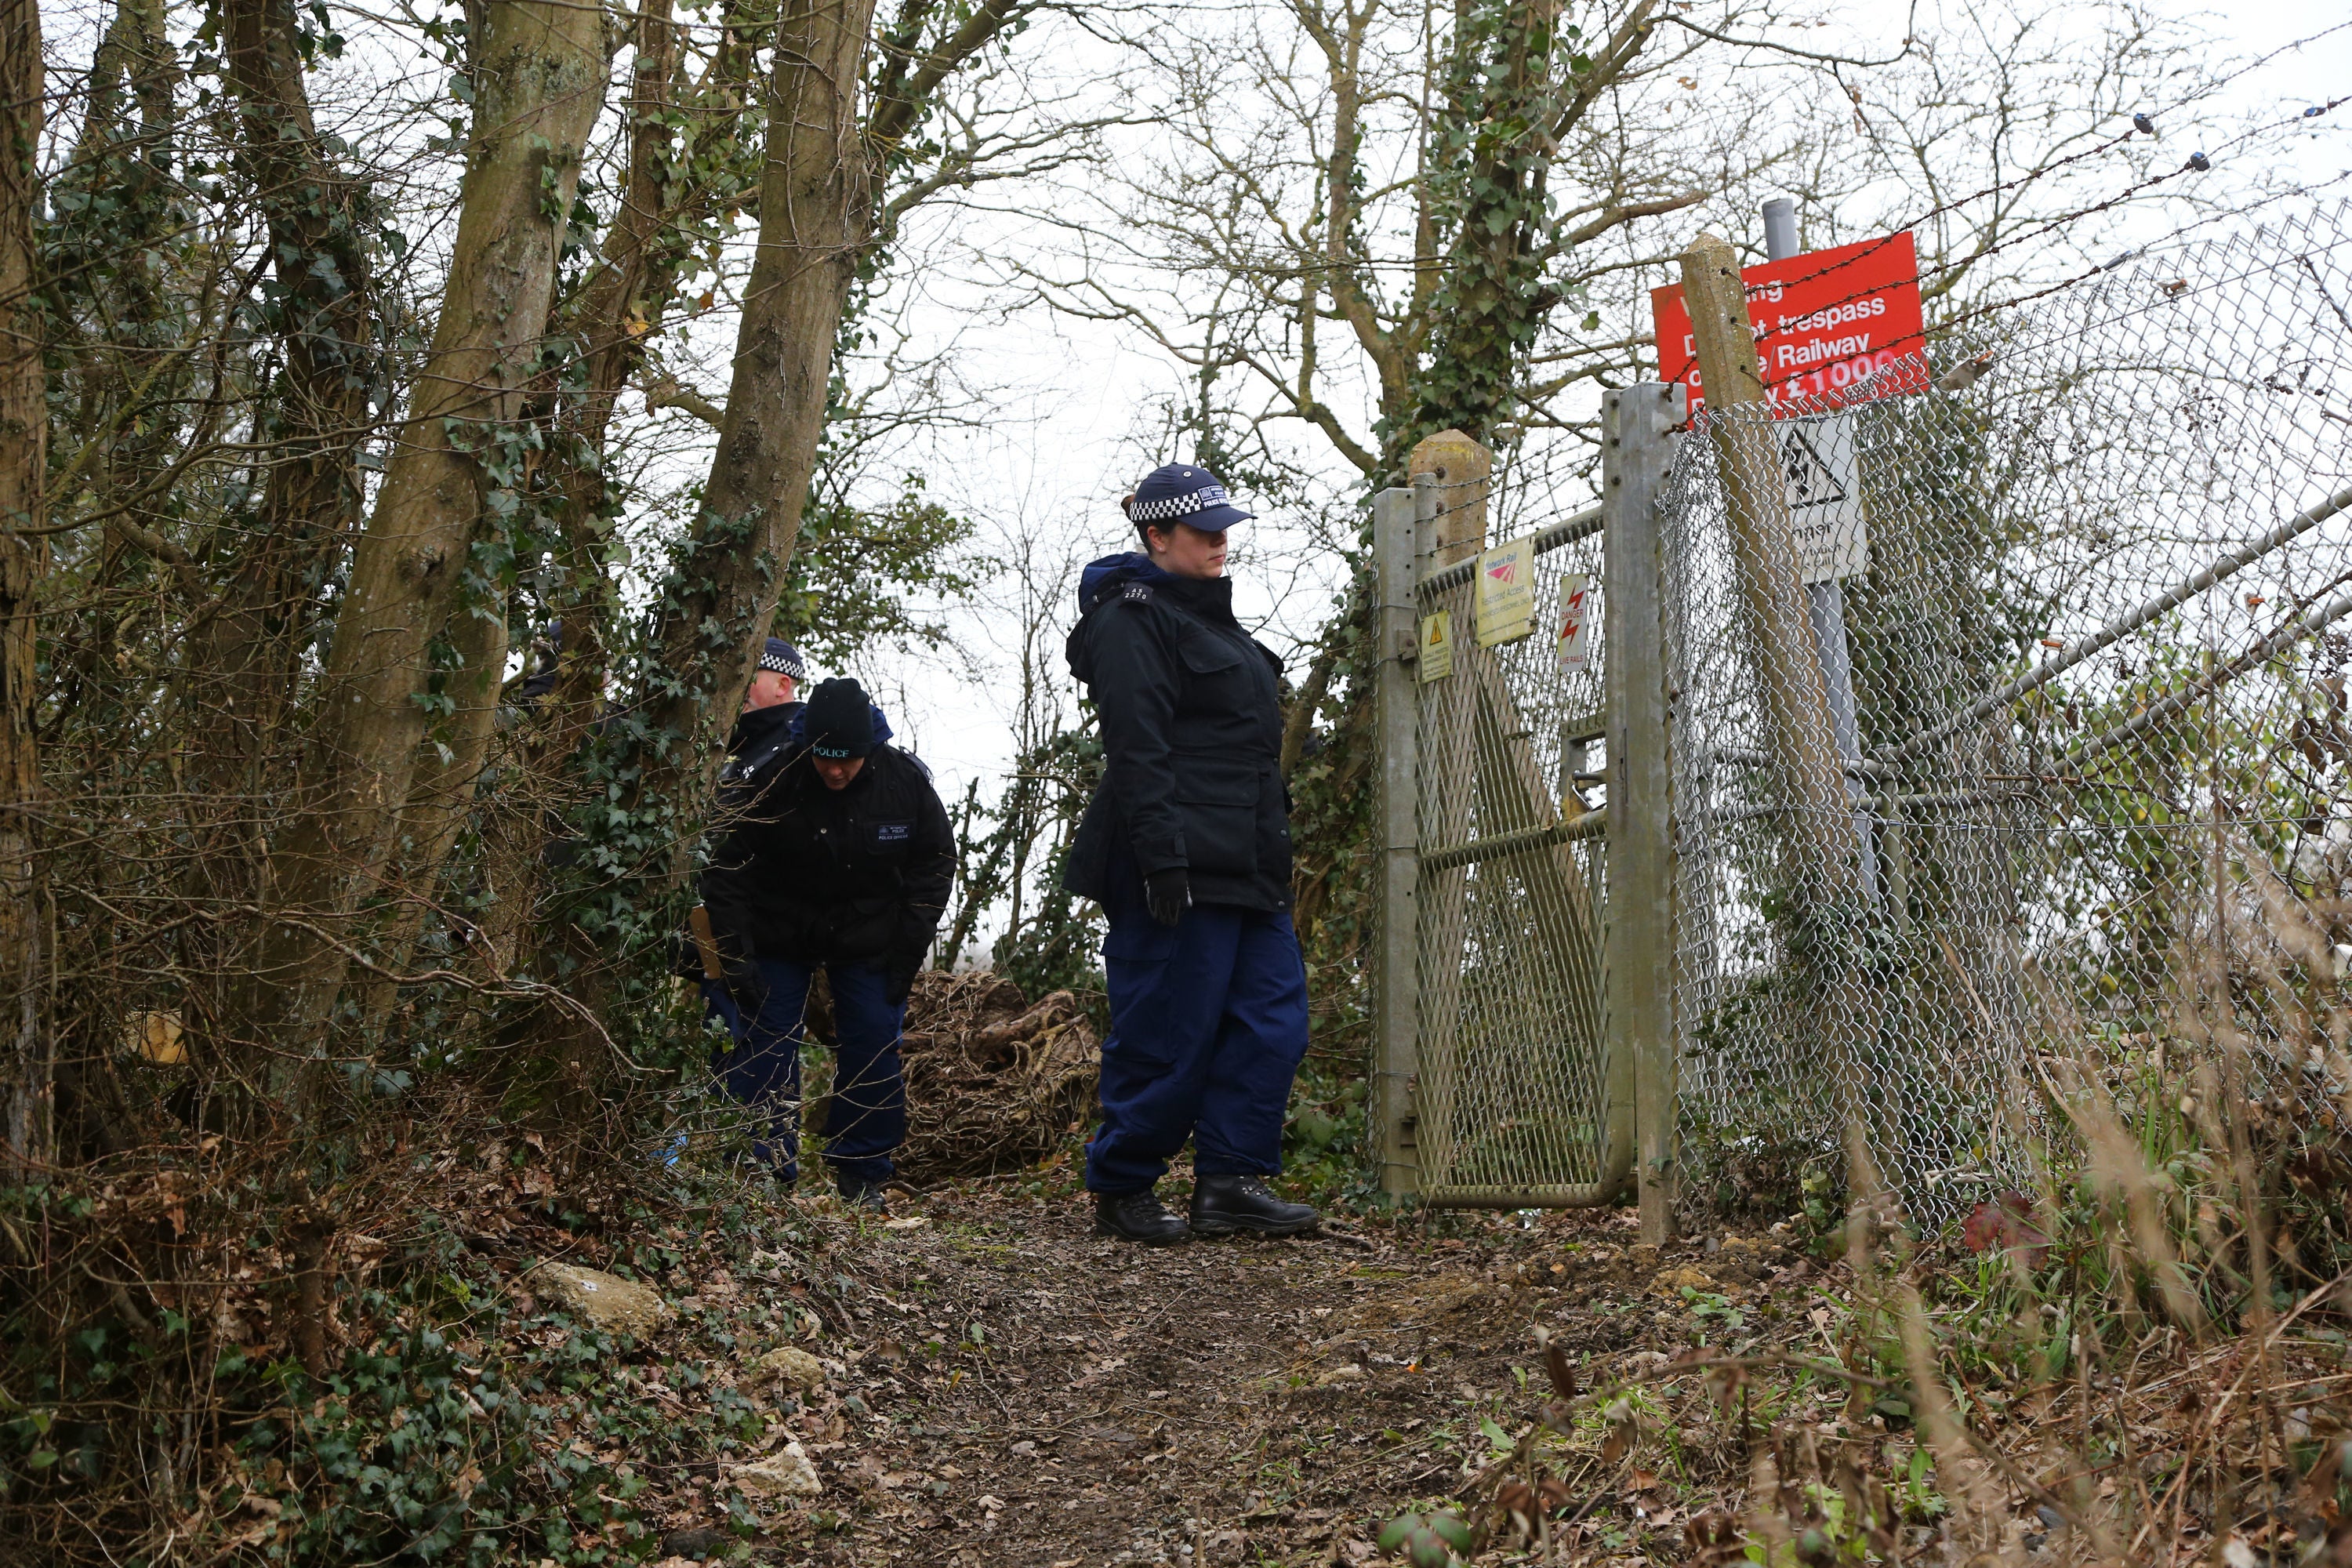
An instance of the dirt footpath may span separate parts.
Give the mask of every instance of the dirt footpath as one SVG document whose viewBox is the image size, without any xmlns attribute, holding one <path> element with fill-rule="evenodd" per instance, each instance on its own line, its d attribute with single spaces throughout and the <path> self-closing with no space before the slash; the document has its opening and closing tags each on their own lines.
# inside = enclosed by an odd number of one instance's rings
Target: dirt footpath
<svg viewBox="0 0 2352 1568">
<path fill-rule="evenodd" d="M 1372 1536 L 1406 1502 L 1450 1498 L 1492 1464 L 1546 1397 L 1538 1327 L 1562 1342 L 1588 1379 L 1747 1322 L 1738 1302 L 1767 1300 L 1769 1278 L 1796 1287 L 1808 1268 L 1775 1247 L 1635 1248 L 1628 1214 L 1467 1215 L 1381 1226 L 1339 1225 L 1317 1239 L 1208 1242 L 1154 1251 L 1092 1238 L 1083 1197 L 1063 1181 L 1049 1194 L 980 1183 L 898 1203 L 888 1224 L 817 1211 L 842 1287 L 824 1331 L 797 1341 L 832 1366 L 825 1386 L 781 1406 L 774 1440 L 797 1439 L 824 1484 L 821 1496 L 768 1502 L 752 1556 L 791 1563 L 1094 1568 L 1109 1564 L 1349 1563 L 1373 1561 Z M 1579 1482 L 1586 1532 L 1607 1531 L 1611 1548 L 1680 1547 L 1681 1522 L 1596 1456 Z M 688 1559 L 742 1552 L 698 1497 L 677 1499 L 664 1552 Z"/>
</svg>

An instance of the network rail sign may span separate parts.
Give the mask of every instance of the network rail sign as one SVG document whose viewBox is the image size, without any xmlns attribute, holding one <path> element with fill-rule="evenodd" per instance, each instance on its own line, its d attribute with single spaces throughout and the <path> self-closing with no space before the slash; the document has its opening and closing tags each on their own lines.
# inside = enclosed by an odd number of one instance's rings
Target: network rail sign
<svg viewBox="0 0 2352 1568">
<path fill-rule="evenodd" d="M 1827 250 L 1814 251 L 1743 269 L 1742 276 L 1769 399 L 1776 405 L 1795 397 L 1819 408 L 1924 389 L 1927 379 L 1916 243 L 1908 231 Z M 1704 401 L 1691 322 L 1679 285 L 1651 290 L 1662 378 L 1687 385 L 1694 411 Z M 1885 375 L 1865 388 L 1860 384 L 1895 365 L 1911 373 Z"/>
</svg>

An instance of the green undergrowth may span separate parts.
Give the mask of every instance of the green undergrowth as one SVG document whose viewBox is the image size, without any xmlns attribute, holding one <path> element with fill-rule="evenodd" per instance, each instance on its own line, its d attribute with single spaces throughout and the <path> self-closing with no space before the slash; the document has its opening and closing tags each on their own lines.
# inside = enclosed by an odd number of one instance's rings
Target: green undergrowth
<svg viewBox="0 0 2352 1568">
<path fill-rule="evenodd" d="M 0 1515 L 34 1563 L 74 1560 L 69 1529 L 98 1534 L 121 1568 L 198 1562 L 247 1564 L 614 1563 L 653 1561 L 660 1544 L 648 1506 L 658 1494 L 751 1450 L 770 1417 L 727 1373 L 774 1344 L 810 1336 L 856 1287 L 854 1261 L 833 1256 L 816 1232 L 733 1176 L 683 1162 L 606 1182 L 597 1220 L 534 1226 L 497 1244 L 437 1206 L 411 1211 L 409 1239 L 366 1269 L 352 1268 L 330 1291 L 331 1342 L 324 1367 L 309 1372 L 284 1338 L 285 1280 L 257 1276 L 221 1293 L 208 1313 L 141 1312 L 126 1289 L 112 1317 L 95 1313 L 64 1347 L 17 1339 L 0 1366 Z M 521 1289 L 516 1277 L 544 1256 L 587 1264 L 647 1283 L 684 1308 L 644 1338 L 600 1331 Z M 79 1200 L 19 1190 L 10 1194 L 18 1225 Z M 747 1284 L 698 1305 L 694 1294 L 712 1279 Z M 749 1539 L 754 1528 L 740 1500 L 715 1490 Z"/>
<path fill-rule="evenodd" d="M 1413 1500 L 1390 1531 L 1402 1560 L 1426 1564 L 1541 1556 L 1547 1531 L 1561 1562 L 1623 1555 L 1760 1568 L 1975 1560 L 2047 1549 L 2113 1561 L 2131 1541 L 2189 1539 L 2230 1563 L 2352 1561 L 2352 1424 L 2338 1392 L 2352 1371 L 2352 1302 L 2340 1287 L 2352 1263 L 2352 1150 L 2342 1102 L 2231 1089 L 2227 1062 L 2170 1068 L 2152 1050 L 2044 1079 L 2039 1139 L 2017 1153 L 2031 1177 L 1957 1205 L 1937 1229 L 1814 1157 L 1779 1166 L 1775 1239 L 1801 1258 L 1758 1294 L 1724 1281 L 1706 1247 L 1587 1305 L 1582 1338 L 1635 1349 L 1522 1368 L 1461 1425 L 1467 1488 Z M 1475 1544 L 1468 1555 L 1427 1523 L 1451 1507 Z"/>
<path fill-rule="evenodd" d="M 1283 1136 L 1285 1186 L 1297 1198 L 1326 1209 L 1360 1212 L 1381 1203 L 1377 1182 L 1372 1178 L 1368 1129 L 1369 1079 L 1358 1073 L 1337 1070 L 1309 1056 L 1297 1075 Z"/>
</svg>

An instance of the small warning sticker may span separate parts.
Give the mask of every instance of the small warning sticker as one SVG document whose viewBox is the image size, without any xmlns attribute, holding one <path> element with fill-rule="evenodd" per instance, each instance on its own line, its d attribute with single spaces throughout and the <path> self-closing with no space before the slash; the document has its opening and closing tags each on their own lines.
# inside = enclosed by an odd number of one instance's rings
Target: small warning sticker
<svg viewBox="0 0 2352 1568">
<path fill-rule="evenodd" d="M 1849 578 L 1869 570 L 1869 544 L 1851 415 L 1842 414 L 1785 421 L 1776 426 L 1787 489 L 1787 500 L 1801 582 L 1811 584 Z"/>
<path fill-rule="evenodd" d="M 1418 641 L 1417 661 L 1421 681 L 1425 684 L 1447 678 L 1453 673 L 1453 647 L 1449 612 L 1439 610 L 1421 618 Z"/>
<path fill-rule="evenodd" d="M 1581 574 L 1570 574 L 1563 578 L 1560 590 L 1560 624 L 1557 640 L 1558 668 L 1563 673 L 1579 673 L 1590 668 L 1590 627 L 1591 595 L 1589 579 Z"/>
</svg>

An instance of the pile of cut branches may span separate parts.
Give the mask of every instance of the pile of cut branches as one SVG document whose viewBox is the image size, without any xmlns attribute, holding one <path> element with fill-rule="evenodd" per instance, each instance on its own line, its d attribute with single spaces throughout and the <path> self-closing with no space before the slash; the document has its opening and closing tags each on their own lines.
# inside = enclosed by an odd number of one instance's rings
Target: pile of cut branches
<svg viewBox="0 0 2352 1568">
<path fill-rule="evenodd" d="M 909 1121 L 907 1142 L 896 1157 L 902 1172 L 917 1182 L 992 1173 L 1038 1163 L 1061 1145 L 1093 1109 L 1097 1076 L 1097 1042 L 1081 1005 L 1069 991 L 1055 991 L 1032 1005 L 1017 984 L 990 971 L 953 973 L 932 971 L 919 975 L 909 1002 L 902 1046 Z"/>
</svg>

